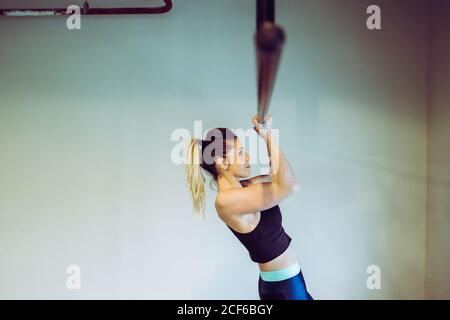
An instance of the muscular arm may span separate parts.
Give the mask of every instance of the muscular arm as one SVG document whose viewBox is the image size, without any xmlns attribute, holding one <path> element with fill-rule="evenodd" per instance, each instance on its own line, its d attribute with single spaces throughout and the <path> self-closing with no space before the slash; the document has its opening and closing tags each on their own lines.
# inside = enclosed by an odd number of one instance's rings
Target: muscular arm
<svg viewBox="0 0 450 320">
<path fill-rule="evenodd" d="M 218 213 L 224 216 L 254 212 L 269 209 L 293 193 L 299 191 L 299 186 L 296 181 L 293 171 L 284 154 L 280 149 L 269 129 L 269 135 L 262 132 L 261 136 L 267 144 L 270 161 L 270 175 L 257 176 L 240 182 L 245 188 L 237 188 L 229 189 L 219 193 L 216 199 L 215 206 Z M 270 180 L 268 183 L 264 180 Z"/>
<path fill-rule="evenodd" d="M 295 177 L 294 172 L 288 161 L 286 157 L 279 147 L 269 130 L 269 134 L 263 137 L 263 138 L 267 144 L 268 152 L 270 160 L 270 175 L 272 179 L 272 182 L 278 183 L 281 187 L 290 189 L 291 187 L 296 191 L 299 187 L 296 181 Z"/>
<path fill-rule="evenodd" d="M 272 181 L 272 177 L 269 175 L 260 175 L 244 180 L 240 180 L 241 185 L 244 187 L 246 187 L 253 184 L 265 182 L 270 182 Z"/>
</svg>

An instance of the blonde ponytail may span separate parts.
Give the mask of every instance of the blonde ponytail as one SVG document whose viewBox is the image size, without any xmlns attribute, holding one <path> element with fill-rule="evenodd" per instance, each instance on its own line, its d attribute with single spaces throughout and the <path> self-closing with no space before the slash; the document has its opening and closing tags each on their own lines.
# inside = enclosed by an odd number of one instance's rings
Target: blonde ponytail
<svg viewBox="0 0 450 320">
<path fill-rule="evenodd" d="M 192 138 L 189 143 L 187 148 L 187 152 L 185 162 L 185 171 L 187 178 L 187 182 L 189 191 L 191 192 L 194 212 L 204 217 L 205 187 L 205 179 L 202 173 L 200 164 L 201 160 L 200 148 L 201 140 L 197 138 Z"/>
</svg>

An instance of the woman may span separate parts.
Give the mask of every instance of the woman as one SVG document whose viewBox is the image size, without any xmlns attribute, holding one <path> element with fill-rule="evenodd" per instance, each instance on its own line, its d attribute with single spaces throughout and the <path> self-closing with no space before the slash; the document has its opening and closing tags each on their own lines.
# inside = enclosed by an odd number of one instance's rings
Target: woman
<svg viewBox="0 0 450 320">
<path fill-rule="evenodd" d="M 219 216 L 231 231 L 248 250 L 252 261 L 257 262 L 260 271 L 258 289 L 261 300 L 313 300 L 307 291 L 304 279 L 295 255 L 290 245 L 291 239 L 282 226 L 282 217 L 278 203 L 298 190 L 293 171 L 284 155 L 271 135 L 271 118 L 268 114 L 265 119 L 266 128 L 260 128 L 256 115 L 252 119 L 254 129 L 267 145 L 270 159 L 271 174 L 266 176 L 259 176 L 245 180 L 238 179 L 250 177 L 249 157 L 238 138 L 229 128 L 217 128 L 209 130 L 205 140 L 192 138 L 188 147 L 186 170 L 189 189 L 192 194 L 194 210 L 203 215 L 204 207 L 204 178 L 201 171 L 203 169 L 210 174 L 218 187 L 218 192 L 215 202 L 215 207 Z"/>
</svg>

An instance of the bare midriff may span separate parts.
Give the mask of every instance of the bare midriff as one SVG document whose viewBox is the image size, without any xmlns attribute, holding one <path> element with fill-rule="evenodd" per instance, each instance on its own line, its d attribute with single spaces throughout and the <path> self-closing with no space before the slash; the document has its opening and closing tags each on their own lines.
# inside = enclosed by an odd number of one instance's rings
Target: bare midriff
<svg viewBox="0 0 450 320">
<path fill-rule="evenodd" d="M 258 264 L 260 271 L 272 271 L 288 267 L 296 263 L 297 262 L 297 258 L 294 252 L 291 248 L 292 247 L 288 247 L 283 253 L 274 259 L 268 262 L 264 263 L 258 263 Z"/>
</svg>

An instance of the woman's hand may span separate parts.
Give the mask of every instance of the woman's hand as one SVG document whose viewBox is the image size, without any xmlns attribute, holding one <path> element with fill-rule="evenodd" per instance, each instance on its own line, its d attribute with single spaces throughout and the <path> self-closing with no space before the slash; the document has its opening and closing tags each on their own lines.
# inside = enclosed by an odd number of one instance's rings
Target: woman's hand
<svg viewBox="0 0 450 320">
<path fill-rule="evenodd" d="M 267 136 L 271 129 L 272 123 L 272 116 L 268 114 L 266 114 L 264 118 L 265 122 L 265 124 L 263 125 L 259 123 L 258 122 L 258 115 L 253 116 L 252 121 L 253 125 L 254 125 L 253 129 L 257 132 L 258 135 L 265 139 L 267 138 Z"/>
</svg>

